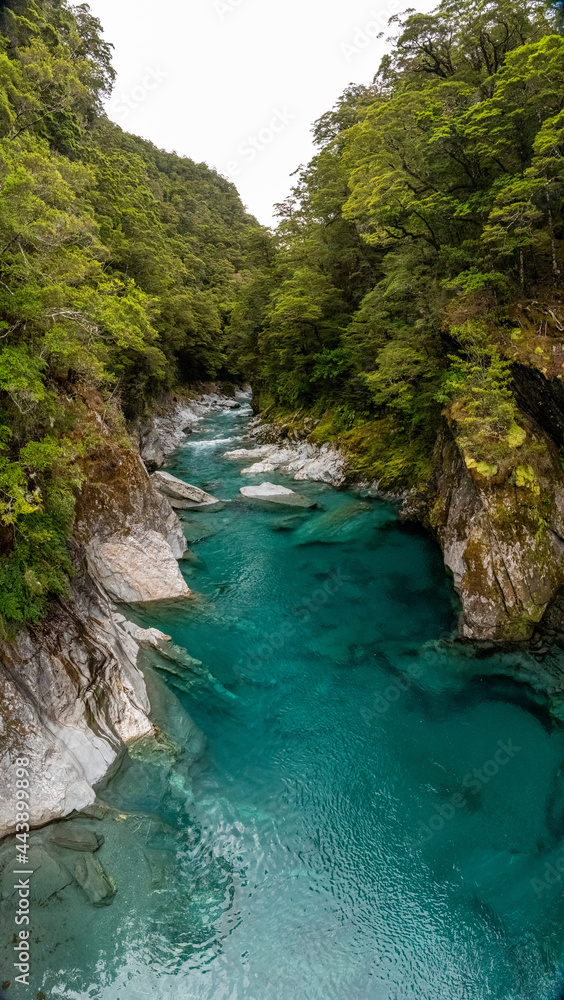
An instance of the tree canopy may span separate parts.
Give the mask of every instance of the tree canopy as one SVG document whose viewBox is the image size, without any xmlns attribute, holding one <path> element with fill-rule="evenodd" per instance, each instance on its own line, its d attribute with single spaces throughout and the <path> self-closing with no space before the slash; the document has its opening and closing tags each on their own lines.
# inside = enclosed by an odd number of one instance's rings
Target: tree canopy
<svg viewBox="0 0 564 1000">
<path fill-rule="evenodd" d="M 564 265 L 563 183 L 564 145 L 564 49 L 559 6 L 535 0 L 443 0 L 431 14 L 410 11 L 390 20 L 395 37 L 370 86 L 349 86 L 333 110 L 324 115 L 312 129 L 320 151 L 300 173 L 291 198 L 281 205 L 274 250 L 247 287 L 248 311 L 237 319 L 252 353 L 253 381 L 263 409 L 315 413 L 322 419 L 316 435 L 347 434 L 353 448 L 369 451 L 365 469 L 391 489 L 416 484 L 426 479 L 442 413 L 446 411 L 466 458 L 484 471 L 511 467 L 513 451 L 522 444 L 509 370 L 519 340 L 527 337 L 527 325 L 517 318 L 516 307 L 542 300 L 557 318 Z"/>
<path fill-rule="evenodd" d="M 5 627 L 38 619 L 50 595 L 65 592 L 70 565 L 66 543 L 72 526 L 75 495 L 81 481 L 80 458 L 96 438 L 96 424 L 88 404 L 95 393 L 119 431 L 119 420 L 141 414 L 151 397 L 175 384 L 228 375 L 230 363 L 238 374 L 236 352 L 230 350 L 229 326 L 239 286 L 261 229 L 246 213 L 232 184 L 204 165 L 162 151 L 115 126 L 103 113 L 102 102 L 114 83 L 110 46 L 86 5 L 72 7 L 63 0 L 14 0 L 1 6 L 0 19 L 0 622 Z"/>
</svg>

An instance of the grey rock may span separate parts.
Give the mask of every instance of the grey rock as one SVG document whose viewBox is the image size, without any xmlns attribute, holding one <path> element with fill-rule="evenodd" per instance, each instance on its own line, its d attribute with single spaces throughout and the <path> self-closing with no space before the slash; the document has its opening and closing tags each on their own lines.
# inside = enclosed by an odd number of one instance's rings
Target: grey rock
<svg viewBox="0 0 564 1000">
<path fill-rule="evenodd" d="M 532 517 L 525 493 L 502 476 L 488 479 L 467 466 L 449 428 L 445 427 L 436 447 L 437 495 L 433 511 L 434 527 L 443 548 L 445 563 L 452 573 L 454 585 L 462 601 L 461 633 L 467 638 L 500 642 L 529 640 L 537 623 L 541 620 L 551 600 L 564 583 L 564 478 L 558 453 L 545 437 L 545 449 L 532 454 L 536 465 L 535 472 L 541 493 L 549 508 L 547 530 L 541 531 L 538 518 Z M 537 440 L 544 435 L 537 427 L 531 431 Z"/>
<path fill-rule="evenodd" d="M 242 487 L 239 492 L 243 497 L 258 500 L 264 502 L 278 504 L 285 506 L 295 507 L 310 508 L 315 507 L 316 502 L 289 489 L 272 483 L 265 482 L 257 486 Z"/>
<path fill-rule="evenodd" d="M 204 491 L 181 480 L 167 472 L 160 470 L 151 475 L 151 480 L 162 493 L 176 501 L 190 501 L 200 504 L 217 502 L 217 499 Z"/>
<path fill-rule="evenodd" d="M 69 823 L 63 823 L 55 826 L 52 831 L 51 838 L 54 844 L 59 847 L 74 851 L 94 853 L 104 844 L 104 836 L 94 831 L 77 825 L 73 825 Z"/>
<path fill-rule="evenodd" d="M 104 820 L 111 811 L 111 807 L 102 801 L 97 800 L 97 801 L 87 806 L 80 811 L 79 816 L 100 821 Z"/>
<path fill-rule="evenodd" d="M 29 761 L 30 785 L 29 813 L 31 826 L 39 826 L 90 805 L 96 798 L 93 786 L 104 776 L 122 752 L 126 741 L 153 730 L 148 717 L 149 702 L 143 677 L 136 665 L 139 648 L 135 641 L 114 622 L 107 602 L 86 575 L 79 575 L 73 580 L 70 598 L 52 606 L 46 619 L 31 633 L 19 633 L 13 640 L 0 642 L 0 715 L 6 722 L 6 735 L 0 742 L 0 837 L 14 831 L 15 818 L 16 760 L 24 752 Z"/>
<path fill-rule="evenodd" d="M 79 858 L 74 865 L 74 878 L 83 889 L 91 903 L 95 906 L 105 906 L 111 904 L 118 888 L 114 881 L 105 871 L 99 860 L 90 854 L 86 854 Z"/>
<path fill-rule="evenodd" d="M 141 457 L 148 468 L 159 468 L 164 462 L 166 457 L 164 445 L 156 428 L 150 426 L 141 430 L 140 435 L 140 453 Z"/>
<path fill-rule="evenodd" d="M 150 529 L 125 536 L 119 533 L 106 540 L 97 535 L 85 546 L 90 573 L 115 600 L 123 602 L 143 602 L 188 596 L 190 591 L 182 576 L 170 544 L 159 532 Z"/>
</svg>

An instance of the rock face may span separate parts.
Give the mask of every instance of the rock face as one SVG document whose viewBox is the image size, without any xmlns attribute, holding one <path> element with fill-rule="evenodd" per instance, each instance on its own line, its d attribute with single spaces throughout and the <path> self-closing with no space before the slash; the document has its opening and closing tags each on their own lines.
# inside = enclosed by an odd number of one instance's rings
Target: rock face
<svg viewBox="0 0 564 1000">
<path fill-rule="evenodd" d="M 153 733 L 145 681 L 136 664 L 140 646 L 159 645 L 168 637 L 128 625 L 122 616 L 115 616 L 110 601 L 146 601 L 190 595 L 176 561 L 187 551 L 182 527 L 168 500 L 151 481 L 137 453 L 114 438 L 100 418 L 101 440 L 83 464 L 86 479 L 78 499 L 73 551 L 77 571 L 68 599 L 53 602 L 42 625 L 0 643 L 0 838 L 15 830 L 16 759 L 25 756 L 30 762 L 29 812 L 33 828 L 88 806 L 95 798 L 94 785 L 108 773 L 128 743 Z M 114 892 L 88 860 L 82 873 L 85 891 L 108 901 Z"/>
<path fill-rule="evenodd" d="M 431 521 L 444 551 L 445 564 L 452 571 L 455 587 L 462 601 L 462 634 L 472 640 L 517 641 L 530 638 L 536 623 L 540 622 L 549 604 L 564 582 L 564 478 L 556 449 L 546 439 L 544 457 L 537 459 L 535 471 L 540 497 L 528 495 L 527 489 L 505 480 L 501 482 L 489 481 L 467 466 L 450 432 L 445 428 L 438 443 L 435 456 L 438 474 L 436 501 L 431 514 Z M 541 440 L 542 432 L 536 427 L 536 439 Z"/>
<path fill-rule="evenodd" d="M 106 542 L 98 535 L 85 547 L 90 571 L 93 576 L 115 600 L 122 602 L 143 602 L 188 596 L 190 592 L 183 578 L 170 545 L 158 531 L 145 530 L 127 536 L 113 535 Z"/>
<path fill-rule="evenodd" d="M 169 502 L 152 482 L 137 454 L 108 439 L 86 463 L 87 482 L 82 489 L 77 511 L 75 536 L 86 557 L 88 572 L 116 601 L 146 601 L 189 596 L 190 592 L 176 563 L 186 550 L 186 543 L 180 522 Z"/>
<path fill-rule="evenodd" d="M 121 752 L 125 742 L 152 732 L 145 682 L 136 666 L 138 644 L 114 622 L 107 599 L 84 573 L 73 581 L 71 597 L 54 605 L 40 626 L 0 646 L 0 838 L 15 829 L 16 758 L 28 757 L 30 774 L 29 809 L 32 826 L 38 826 L 92 803 L 95 798 L 93 785 L 103 777 Z"/>
</svg>

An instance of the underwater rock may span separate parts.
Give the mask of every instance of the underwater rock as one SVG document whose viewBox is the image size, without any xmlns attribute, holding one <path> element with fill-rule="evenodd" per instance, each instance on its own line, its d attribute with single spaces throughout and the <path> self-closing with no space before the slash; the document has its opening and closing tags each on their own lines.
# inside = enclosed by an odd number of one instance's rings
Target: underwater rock
<svg viewBox="0 0 564 1000">
<path fill-rule="evenodd" d="M 299 544 L 321 543 L 328 544 L 344 543 L 365 538 L 369 541 L 377 538 L 375 530 L 390 520 L 395 519 L 384 507 L 376 507 L 367 502 L 359 501 L 350 501 L 335 509 L 318 515 L 310 519 L 298 529 L 295 538 Z"/>
<path fill-rule="evenodd" d="M 104 836 L 90 829 L 68 823 L 63 823 L 54 827 L 51 836 L 52 841 L 56 846 L 69 850 L 87 853 L 95 853 L 104 843 Z"/>
<path fill-rule="evenodd" d="M 151 879 L 151 885 L 155 887 L 163 885 L 166 881 L 167 875 L 176 869 L 176 862 L 175 847 L 169 850 L 150 847 L 144 847 L 143 853 L 149 867 Z"/>
<path fill-rule="evenodd" d="M 75 864 L 73 871 L 74 877 L 94 906 L 105 906 L 111 904 L 117 891 L 117 887 L 114 880 L 107 874 L 99 860 L 89 853 L 79 858 Z"/>
<path fill-rule="evenodd" d="M 276 519 L 270 526 L 271 530 L 277 532 L 289 532 L 293 531 L 301 525 L 307 520 L 309 514 L 305 513 L 292 514 L 282 518 Z"/>
<path fill-rule="evenodd" d="M 186 518 L 184 521 L 184 531 L 187 541 L 192 544 L 205 539 L 213 535 L 216 531 L 204 520 L 202 515 L 199 515 L 198 518 L 192 519 Z"/>
<path fill-rule="evenodd" d="M 154 732 L 140 737 L 128 744 L 128 753 L 132 759 L 158 766 L 170 766 L 178 760 L 182 754 L 182 749 L 179 744 L 175 742 L 164 732 L 155 727 Z"/>
<path fill-rule="evenodd" d="M 59 862 L 56 858 L 52 857 L 44 846 L 32 842 L 28 855 L 28 867 L 33 876 L 30 881 L 30 901 L 44 903 L 53 895 L 63 889 L 72 882 L 72 877 Z M 0 865 L 3 870 L 0 879 L 1 898 L 7 900 L 18 892 L 14 887 L 14 847 L 10 843 L 10 850 L 4 866 L 4 856 Z"/>
</svg>

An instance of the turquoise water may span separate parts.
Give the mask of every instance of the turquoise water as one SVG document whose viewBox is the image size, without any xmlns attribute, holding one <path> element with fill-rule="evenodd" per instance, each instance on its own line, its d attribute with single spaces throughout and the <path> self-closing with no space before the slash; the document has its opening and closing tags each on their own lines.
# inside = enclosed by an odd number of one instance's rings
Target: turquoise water
<svg viewBox="0 0 564 1000">
<path fill-rule="evenodd" d="M 194 557 L 181 564 L 196 599 L 133 612 L 137 622 L 162 628 L 205 665 L 189 675 L 163 660 L 158 671 L 170 694 L 160 693 L 159 722 L 177 746 L 159 759 L 127 759 L 101 796 L 122 813 L 95 826 L 107 836 L 98 856 L 119 886 L 111 907 L 90 908 L 77 886 L 68 886 L 39 911 L 40 941 L 35 957 L 45 995 L 66 998 L 204 1000 L 538 1000 L 560 995 L 555 986 L 564 955 L 564 883 L 556 865 L 564 855 L 563 735 L 539 700 L 501 674 L 517 656 L 478 659 L 471 649 L 449 641 L 459 611 L 437 547 L 426 536 L 400 526 L 390 505 L 317 484 L 289 484 L 317 501 L 317 509 L 304 512 L 237 499 L 242 482 L 289 481 L 278 474 L 241 479 L 241 464 L 222 459 L 224 450 L 244 445 L 247 409 L 208 417 L 177 455 L 169 470 L 228 501 L 218 509 L 183 514 Z M 189 724 L 182 709 L 194 720 L 206 743 Z"/>
</svg>

